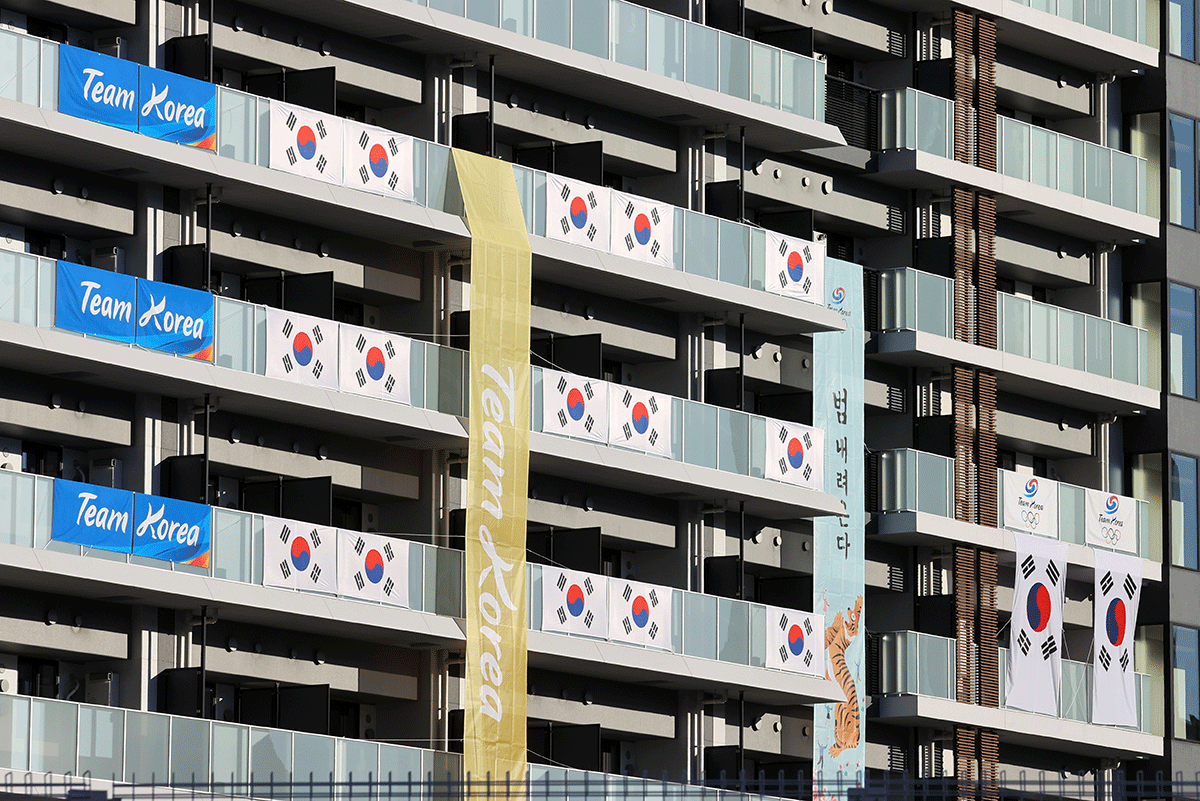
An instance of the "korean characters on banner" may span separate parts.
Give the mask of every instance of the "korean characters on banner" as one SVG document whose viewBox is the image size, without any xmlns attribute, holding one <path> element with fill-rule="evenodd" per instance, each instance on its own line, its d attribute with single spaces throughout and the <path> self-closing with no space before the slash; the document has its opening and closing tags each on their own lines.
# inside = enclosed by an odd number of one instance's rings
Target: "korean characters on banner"
<svg viewBox="0 0 1200 801">
<path fill-rule="evenodd" d="M 824 300 L 825 249 L 824 243 L 815 243 L 766 231 L 766 288 L 773 293 L 821 304 Z"/>
<path fill-rule="evenodd" d="M 413 174 L 413 141 L 411 137 L 346 119 L 343 123 L 343 164 L 345 185 L 395 197 L 410 201 L 415 200 Z"/>
<path fill-rule="evenodd" d="M 549 238 L 606 251 L 610 249 L 610 231 L 609 220 L 610 204 L 609 189 L 551 174 L 547 176 L 546 221 L 546 233 Z"/>
<path fill-rule="evenodd" d="M 543 431 L 605 443 L 608 435 L 608 390 L 605 382 L 547 369 L 542 369 Z"/>
<path fill-rule="evenodd" d="M 264 516 L 263 555 L 263 577 L 265 586 L 321 591 L 331 593 L 335 592 L 337 552 L 336 529 Z"/>
<path fill-rule="evenodd" d="M 669 587 L 654 585 L 610 576 L 608 580 L 609 612 L 608 638 L 613 641 L 672 650 L 672 604 L 673 590 Z"/>
<path fill-rule="evenodd" d="M 271 168 L 335 184 L 342 184 L 343 134 L 342 120 L 335 116 L 272 100 L 270 104 L 270 133 L 269 164 Z"/>
<path fill-rule="evenodd" d="M 1137 553 L 1138 528 L 1137 503 L 1135 499 L 1091 489 L 1085 491 L 1085 537 L 1087 544 L 1105 548 L 1110 548 L 1131 553 Z"/>
<path fill-rule="evenodd" d="M 622 446 L 668 457 L 671 457 L 671 433 L 672 429 L 671 398 L 651 392 L 621 385 L 608 384 L 609 444 Z"/>
<path fill-rule="evenodd" d="M 1061 670 L 1064 592 L 1067 550 L 1067 544 L 1015 532 L 1016 546 L 1016 574 L 1010 630 L 1010 642 L 1006 672 L 1006 706 L 1056 717 L 1061 689 Z"/>
<path fill-rule="evenodd" d="M 268 307 L 266 311 L 267 335 L 266 376 L 336 390 L 339 382 L 337 364 L 338 351 L 337 336 L 337 324 L 330 321 Z"/>
<path fill-rule="evenodd" d="M 768 418 L 766 422 L 765 475 L 779 481 L 820 491 L 824 489 L 824 432 L 815 428 Z"/>
<path fill-rule="evenodd" d="M 544 631 L 604 637 L 607 629 L 607 616 L 604 577 L 547 566 L 542 568 L 542 627 Z"/>
<path fill-rule="evenodd" d="M 611 218 L 613 229 L 611 252 L 668 268 L 673 268 L 674 238 L 674 208 L 670 205 L 619 192 L 611 191 L 612 213 Z"/>
<path fill-rule="evenodd" d="M 408 573 L 410 542 L 374 534 L 338 530 L 337 562 L 338 566 L 337 590 L 339 595 L 405 607 L 409 606 Z"/>
<path fill-rule="evenodd" d="M 408 338 L 373 329 L 339 324 L 339 387 L 345 392 L 387 399 L 411 405 L 411 393 L 410 358 L 411 342 Z"/>
<path fill-rule="evenodd" d="M 1096 549 L 1095 560 L 1093 672 L 1093 723 L 1137 727 L 1139 723 L 1135 680 L 1134 643 L 1141 589 L 1142 567 L 1140 558 Z"/>
<path fill-rule="evenodd" d="M 773 668 L 820 677 L 824 675 L 824 621 L 822 615 L 768 606 L 766 612 L 768 629 L 767 666 Z"/>
<path fill-rule="evenodd" d="M 1002 470 L 1001 492 L 1003 496 L 1003 524 L 1005 528 L 1032 533 L 1051 538 L 1058 538 L 1058 483 L 1051 480 Z"/>
</svg>

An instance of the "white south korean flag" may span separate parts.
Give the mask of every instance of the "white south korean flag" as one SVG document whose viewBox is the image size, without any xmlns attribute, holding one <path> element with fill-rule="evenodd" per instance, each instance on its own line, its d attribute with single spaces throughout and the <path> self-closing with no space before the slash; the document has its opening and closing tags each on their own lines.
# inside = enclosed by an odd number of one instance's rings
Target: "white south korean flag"
<svg viewBox="0 0 1200 801">
<path fill-rule="evenodd" d="M 410 354 L 411 342 L 408 338 L 369 328 L 339 324 L 339 387 L 345 392 L 392 400 L 411 405 L 410 376 Z"/>
<path fill-rule="evenodd" d="M 343 121 L 335 115 L 326 114 L 302 107 L 271 100 L 271 110 L 269 167 L 273 169 L 284 171 L 335 184 L 342 184 L 343 134 Z"/>
<path fill-rule="evenodd" d="M 609 444 L 632 448 L 669 457 L 671 456 L 671 397 L 615 384 L 608 384 L 609 395 L 608 412 L 609 417 L 608 438 Z"/>
<path fill-rule="evenodd" d="M 1094 630 L 1092 723 L 1135 727 L 1139 725 L 1133 648 L 1140 596 L 1142 573 L 1141 558 L 1095 548 Z"/>
<path fill-rule="evenodd" d="M 404 200 L 415 200 L 412 155 L 413 141 L 411 137 L 347 119 L 343 123 L 344 185 L 397 197 Z"/>
<path fill-rule="evenodd" d="M 673 268 L 674 208 L 669 205 L 612 190 L 612 239 L 611 252 L 650 263 Z"/>
<path fill-rule="evenodd" d="M 822 430 L 798 424 L 767 418 L 765 456 L 766 454 L 765 476 L 779 481 L 820 491 L 824 489 L 824 434 Z"/>
<path fill-rule="evenodd" d="M 542 369 L 543 431 L 606 443 L 608 434 L 608 393 L 605 382 L 547 369 Z"/>
<path fill-rule="evenodd" d="M 769 667 L 815 676 L 824 676 L 825 666 L 823 655 L 824 624 L 822 615 L 769 606 L 767 610 L 768 632 L 767 663 Z"/>
<path fill-rule="evenodd" d="M 1061 690 L 1061 668 L 1064 594 L 1067 544 L 1036 536 L 1013 532 L 1016 543 L 1016 574 L 1010 630 L 1010 642 L 1006 673 L 1006 706 L 1056 717 Z"/>
<path fill-rule="evenodd" d="M 610 640 L 639 645 L 657 647 L 670 650 L 672 646 L 672 630 L 671 588 L 611 577 L 608 580 L 609 606 L 609 619 L 608 636 Z"/>
<path fill-rule="evenodd" d="M 604 637 L 607 629 L 606 600 L 604 589 L 605 579 L 600 576 L 548 566 L 543 566 L 542 571 L 542 631 L 577 634 Z"/>
<path fill-rule="evenodd" d="M 766 287 L 771 292 L 820 304 L 824 304 L 824 277 L 825 245 L 793 237 L 788 237 L 768 231 L 766 245 Z"/>
<path fill-rule="evenodd" d="M 266 315 L 267 333 L 267 353 L 266 376 L 331 389 L 338 389 L 338 364 L 337 324 L 330 321 L 268 307 Z"/>
<path fill-rule="evenodd" d="M 609 189 L 551 174 L 548 178 L 547 194 L 546 231 L 549 238 L 605 251 L 609 250 L 610 233 L 609 218 L 610 204 Z"/>
<path fill-rule="evenodd" d="M 408 576 L 409 541 L 374 534 L 338 530 L 338 576 L 337 591 L 339 595 L 405 607 L 409 607 Z"/>
<path fill-rule="evenodd" d="M 263 565 L 264 585 L 269 586 L 329 592 L 335 592 L 337 552 L 336 529 L 296 521 L 264 516 Z"/>
</svg>

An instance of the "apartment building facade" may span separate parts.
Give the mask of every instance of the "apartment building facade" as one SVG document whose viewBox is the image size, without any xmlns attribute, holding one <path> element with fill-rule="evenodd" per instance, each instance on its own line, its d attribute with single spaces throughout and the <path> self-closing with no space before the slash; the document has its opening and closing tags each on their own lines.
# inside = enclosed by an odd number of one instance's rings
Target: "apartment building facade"
<svg viewBox="0 0 1200 801">
<path fill-rule="evenodd" d="M 1196 301 L 1187 237 L 1195 235 L 1194 34 L 1195 14 L 1174 3 L 666 3 L 599 0 L 256 1 L 59 0 L 0 4 L 0 341 L 7 372 L 0 425 L 4 598 L 0 653 L 0 768 L 135 782 L 155 777 L 456 775 L 461 770 L 467 369 L 471 335 L 471 236 L 451 146 L 511 161 L 532 249 L 528 739 L 533 775 L 642 776 L 685 783 L 736 775 L 991 777 L 1019 772 L 1191 771 L 1200 688 L 1193 581 L 1197 540 L 1194 430 Z M 1061 683 L 1051 714 L 1019 708 L 1004 673 L 1022 604 L 1023 528 L 1062 544 Z M 1129 623 L 1136 723 L 1095 724 L 1097 553 L 1115 548 L 1136 557 L 1142 604 Z M 1088 513 L 1097 495 L 1127 505 L 1125 532 L 1097 546 Z M 1036 523 L 1015 524 L 1012 488 L 1033 483 L 1059 499 Z"/>
</svg>

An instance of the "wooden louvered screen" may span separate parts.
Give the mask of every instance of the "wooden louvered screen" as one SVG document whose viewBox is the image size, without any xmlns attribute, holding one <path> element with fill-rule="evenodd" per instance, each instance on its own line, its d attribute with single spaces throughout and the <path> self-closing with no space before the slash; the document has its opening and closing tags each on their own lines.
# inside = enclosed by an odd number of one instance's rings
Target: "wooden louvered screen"
<svg viewBox="0 0 1200 801">
<path fill-rule="evenodd" d="M 977 734 L 974 729 L 963 727 L 955 727 L 955 777 L 963 782 L 959 789 L 959 798 L 964 801 L 975 798 L 976 788 L 974 783 L 976 776 L 976 764 L 978 759 Z"/>
<path fill-rule="evenodd" d="M 954 490 L 955 496 L 955 519 L 966 522 L 975 522 L 975 463 L 974 376 L 972 371 L 966 368 L 954 367 L 953 399 L 955 468 Z"/>
<path fill-rule="evenodd" d="M 956 701 L 971 704 L 975 703 L 975 681 L 974 658 L 976 635 L 976 614 L 977 576 L 975 552 L 972 548 L 959 546 L 954 550 L 954 578 L 956 625 L 956 655 L 955 659 Z"/>
<path fill-rule="evenodd" d="M 999 687 L 997 637 L 997 558 L 994 551 L 980 551 L 978 569 L 978 640 L 980 644 L 979 673 L 979 704 L 986 707 L 999 708 Z"/>
<path fill-rule="evenodd" d="M 1000 797 L 998 781 L 999 773 L 999 743 L 998 732 L 991 730 L 981 730 L 979 735 L 980 776 L 981 788 L 980 797 L 985 801 L 994 801 Z"/>
<path fill-rule="evenodd" d="M 966 12 L 954 10 L 954 44 L 953 55 L 954 77 L 954 160 L 969 164 L 973 163 L 972 131 L 973 127 L 973 86 L 975 82 L 973 56 L 975 52 L 974 17 Z"/>
<path fill-rule="evenodd" d="M 997 475 L 996 405 L 997 399 L 996 378 L 994 374 L 979 371 L 976 375 L 977 426 L 976 453 L 978 495 L 977 500 L 978 524 L 998 528 L 997 511 L 998 480 Z"/>
<path fill-rule="evenodd" d="M 997 130 L 995 72 L 996 50 L 996 26 L 993 20 L 981 17 L 977 19 L 976 36 L 976 58 L 977 70 L 976 93 L 977 126 L 976 143 L 976 162 L 979 167 L 993 171 L 997 170 Z"/>
<path fill-rule="evenodd" d="M 975 315 L 977 345 L 997 349 L 997 290 L 995 245 L 996 231 L 996 203 L 993 197 L 986 195 L 976 195 L 976 205 L 975 224 L 977 252 L 975 263 L 975 280 L 977 309 Z"/>
<path fill-rule="evenodd" d="M 954 338 L 959 341 L 972 342 L 974 338 L 974 319 L 972 297 L 972 277 L 974 270 L 974 194 L 970 191 L 954 188 L 953 196 L 954 299 Z"/>
</svg>

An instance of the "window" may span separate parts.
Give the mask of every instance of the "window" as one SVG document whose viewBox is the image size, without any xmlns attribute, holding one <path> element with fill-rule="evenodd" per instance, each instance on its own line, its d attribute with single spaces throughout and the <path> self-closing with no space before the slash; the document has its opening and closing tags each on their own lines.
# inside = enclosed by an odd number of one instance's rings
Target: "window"
<svg viewBox="0 0 1200 801">
<path fill-rule="evenodd" d="M 1174 698 L 1174 737 L 1191 740 L 1200 740 L 1200 633 L 1193 629 L 1175 626 L 1173 630 L 1173 679 L 1172 690 Z"/>
<path fill-rule="evenodd" d="M 1196 223 L 1196 201 L 1195 188 L 1197 171 L 1195 157 L 1195 122 L 1188 118 L 1171 113 L 1169 128 L 1169 152 L 1168 156 L 1169 190 L 1169 222 L 1195 229 Z"/>
<path fill-rule="evenodd" d="M 1169 32 L 1168 52 L 1172 55 L 1194 60 L 1196 56 L 1195 47 L 1195 0 L 1171 0 L 1169 6 L 1169 18 L 1168 22 Z"/>
<path fill-rule="evenodd" d="M 1190 398 L 1197 398 L 1196 368 L 1197 362 L 1196 291 L 1189 287 L 1173 284 L 1170 288 L 1170 362 L 1169 366 L 1170 392 Z"/>
<path fill-rule="evenodd" d="M 1197 463 L 1195 458 L 1171 453 L 1171 509 L 1170 513 L 1171 535 L 1171 552 L 1172 564 L 1191 569 L 1197 569 Z"/>
</svg>

